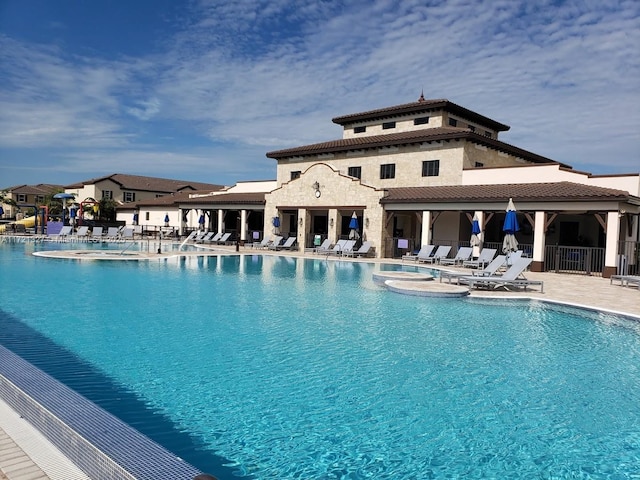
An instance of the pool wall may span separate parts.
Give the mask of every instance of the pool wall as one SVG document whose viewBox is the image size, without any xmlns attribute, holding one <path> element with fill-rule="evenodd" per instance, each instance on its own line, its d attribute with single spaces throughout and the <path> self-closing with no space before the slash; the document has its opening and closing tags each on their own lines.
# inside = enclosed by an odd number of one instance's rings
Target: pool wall
<svg viewBox="0 0 640 480">
<path fill-rule="evenodd" d="M 160 479 L 191 480 L 201 472 L 82 396 L 62 384 L 17 355 L 0 345 L 0 397 L 26 420 L 36 428 L 66 456 L 93 479 L 108 478 L 112 480 L 156 480 Z"/>
</svg>

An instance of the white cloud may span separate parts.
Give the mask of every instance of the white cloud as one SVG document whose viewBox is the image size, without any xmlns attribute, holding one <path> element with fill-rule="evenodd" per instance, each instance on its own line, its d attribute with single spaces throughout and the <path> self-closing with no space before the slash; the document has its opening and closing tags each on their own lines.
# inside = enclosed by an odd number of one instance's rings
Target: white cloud
<svg viewBox="0 0 640 480">
<path fill-rule="evenodd" d="M 341 137 L 340 129 L 330 122 L 334 116 L 415 101 L 423 88 L 426 97 L 447 99 L 512 126 L 502 137 L 507 142 L 557 160 L 594 171 L 637 171 L 640 94 L 640 4 L 634 1 L 546 2 L 453 0 L 445 2 L 401 1 L 338 2 L 245 0 L 231 2 L 195 1 L 178 31 L 164 39 L 165 50 L 150 57 L 112 59 L 73 56 L 53 46 L 26 44 L 0 36 L 3 87 L 0 91 L 0 147 L 69 146 L 75 167 L 110 156 L 110 168 L 169 168 L 178 148 L 185 150 L 180 163 L 191 171 L 210 166 L 250 178 L 266 166 L 275 173 L 274 163 L 264 158 L 265 151 Z M 178 138 L 185 132 L 198 139 L 198 147 L 189 147 Z M 174 135 L 178 139 L 171 147 L 164 137 Z M 614 152 L 616 157 L 601 161 L 605 152 Z"/>
</svg>

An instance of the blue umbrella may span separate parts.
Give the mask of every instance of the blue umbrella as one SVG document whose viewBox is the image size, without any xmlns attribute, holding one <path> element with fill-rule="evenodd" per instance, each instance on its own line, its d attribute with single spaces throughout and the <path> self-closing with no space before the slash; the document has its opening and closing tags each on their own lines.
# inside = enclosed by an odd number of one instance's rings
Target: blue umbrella
<svg viewBox="0 0 640 480">
<path fill-rule="evenodd" d="M 0 206 L 0 215 L 4 215 L 4 210 L 2 206 Z"/>
<path fill-rule="evenodd" d="M 481 243 L 480 237 L 481 231 L 477 214 L 474 215 L 472 222 L 472 226 L 470 244 L 473 247 L 478 247 Z"/>
<path fill-rule="evenodd" d="M 169 226 L 170 218 L 169 220 L 169 216 L 170 215 L 166 214 L 164 219 L 165 225 L 165 226 Z"/>
<path fill-rule="evenodd" d="M 503 242 L 503 253 L 508 254 L 517 250 L 518 248 L 518 244 L 514 234 L 520 229 L 517 219 L 515 206 L 512 199 L 510 199 L 507 209 L 503 226 L 503 231 L 505 235 Z"/>
<path fill-rule="evenodd" d="M 205 221 L 205 217 L 204 213 L 200 215 L 198 222 L 200 225 L 204 225 Z"/>
<path fill-rule="evenodd" d="M 359 223 L 357 217 L 356 212 L 354 211 L 351 218 L 349 225 L 350 231 L 349 238 L 352 239 L 359 239 L 359 235 L 358 231 L 359 227 Z"/>
<path fill-rule="evenodd" d="M 272 223 L 275 228 L 279 228 L 280 226 L 280 221 L 279 217 L 273 217 Z"/>
<path fill-rule="evenodd" d="M 139 215 L 138 213 L 134 213 L 133 216 L 133 224 L 136 225 L 138 224 L 139 219 Z"/>
</svg>

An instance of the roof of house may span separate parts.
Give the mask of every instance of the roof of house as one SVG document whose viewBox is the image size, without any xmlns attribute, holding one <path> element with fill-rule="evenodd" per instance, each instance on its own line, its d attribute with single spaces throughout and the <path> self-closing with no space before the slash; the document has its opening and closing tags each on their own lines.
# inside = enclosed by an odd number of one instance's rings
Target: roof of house
<svg viewBox="0 0 640 480">
<path fill-rule="evenodd" d="M 498 131 L 506 131 L 511 128 L 507 125 L 503 124 L 451 102 L 446 99 L 437 99 L 427 100 L 421 95 L 418 101 L 405 104 L 336 117 L 331 120 L 335 123 L 342 125 L 366 121 L 377 120 L 405 115 L 413 115 L 423 113 L 428 113 L 440 110 L 444 110 L 455 115 L 491 128 Z"/>
<path fill-rule="evenodd" d="M 44 195 L 48 195 L 58 191 L 63 190 L 63 186 L 60 185 L 46 184 L 28 185 L 15 185 L 1 190 L 6 191 L 15 194 L 25 194 Z"/>
<path fill-rule="evenodd" d="M 570 182 L 554 182 L 548 183 L 473 185 L 433 186 L 391 188 L 387 190 L 387 195 L 381 199 L 381 204 L 396 203 L 409 203 L 424 202 L 435 203 L 487 201 L 505 201 L 505 205 L 509 198 L 513 198 L 514 202 L 521 201 L 536 201 L 543 202 L 566 201 L 595 201 L 610 200 L 627 201 L 635 199 L 640 202 L 640 198 L 634 197 L 627 192 L 622 190 L 587 185 Z"/>
<path fill-rule="evenodd" d="M 127 203 L 118 207 L 118 209 L 136 209 L 140 207 L 146 207 L 176 205 L 219 205 L 224 204 L 265 205 L 265 192 L 227 193 L 217 193 L 213 195 L 205 195 L 194 197 L 192 195 L 199 192 L 188 191 L 190 192 L 181 192 L 152 199 Z M 203 194 L 207 192 L 202 191 Z"/>
<path fill-rule="evenodd" d="M 217 191 L 225 188 L 224 185 L 212 184 L 200 182 L 177 180 L 153 177 L 122 174 L 114 174 L 106 176 L 95 178 L 84 181 L 75 184 L 64 186 L 68 189 L 82 188 L 85 185 L 91 185 L 106 180 L 110 180 L 119 185 L 122 189 L 129 190 L 163 192 L 167 193 L 178 192 L 184 190 L 202 190 Z"/>
<path fill-rule="evenodd" d="M 432 128 L 380 135 L 347 138 L 275 151 L 266 153 L 267 157 L 276 159 L 297 156 L 344 152 L 349 151 L 398 145 L 404 145 L 427 142 L 454 140 L 465 140 L 492 148 L 524 159 L 534 163 L 551 163 L 558 164 L 567 168 L 571 168 L 570 166 L 485 136 L 474 132 L 467 128 L 449 127 Z"/>
</svg>

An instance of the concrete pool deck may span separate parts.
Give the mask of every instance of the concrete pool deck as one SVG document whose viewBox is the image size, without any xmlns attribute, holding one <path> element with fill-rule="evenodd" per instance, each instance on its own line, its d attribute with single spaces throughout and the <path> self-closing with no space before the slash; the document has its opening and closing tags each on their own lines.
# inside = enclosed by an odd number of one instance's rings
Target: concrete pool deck
<svg viewBox="0 0 640 480">
<path fill-rule="evenodd" d="M 625 287 L 611 284 L 609 279 L 578 274 L 526 272 L 527 279 L 544 281 L 544 293 L 540 293 L 539 287 L 533 286 L 526 291 L 484 290 L 471 290 L 469 298 L 535 299 L 624 315 L 640 320 L 640 290 L 636 287 Z M 83 474 L 34 428 L 25 421 L 0 399 L 0 480 L 44 480 L 83 479 L 88 477 Z M 274 255 L 321 259 L 328 261 L 337 261 L 402 264 L 401 260 L 364 258 L 356 259 L 296 252 L 261 250 L 241 246 L 239 254 L 266 255 Z M 235 246 L 218 246 L 197 251 L 160 253 L 146 253 L 140 256 L 139 260 L 154 260 L 179 256 L 222 255 L 236 255 Z M 468 272 L 469 269 L 452 268 L 447 266 L 447 270 Z M 66 257 L 62 252 L 54 256 L 69 258 L 68 251 Z M 425 268 L 440 268 L 428 264 Z M 99 258 L 116 260 L 103 255 Z M 87 259 L 86 249 L 81 257 Z M 404 262 L 407 267 L 415 264 Z"/>
</svg>

